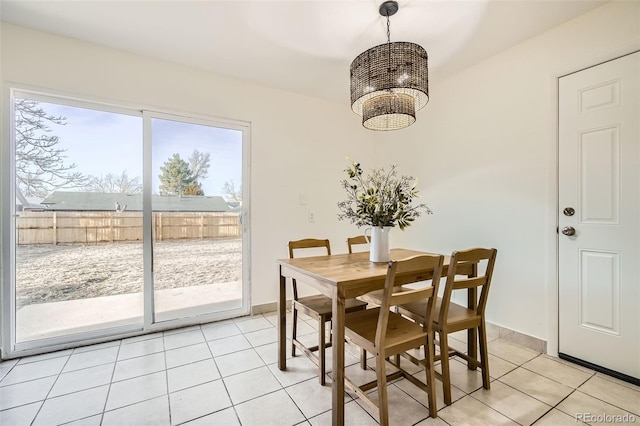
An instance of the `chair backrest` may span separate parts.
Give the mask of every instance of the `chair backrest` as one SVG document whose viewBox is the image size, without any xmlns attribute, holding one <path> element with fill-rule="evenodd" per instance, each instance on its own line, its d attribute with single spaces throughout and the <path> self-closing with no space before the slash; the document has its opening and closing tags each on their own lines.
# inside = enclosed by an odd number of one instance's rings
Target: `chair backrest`
<svg viewBox="0 0 640 426">
<path fill-rule="evenodd" d="M 331 255 L 330 243 L 328 239 L 310 239 L 304 239 L 293 241 L 289 241 L 288 245 L 289 253 L 289 258 L 294 258 L 294 250 L 304 249 L 319 248 L 326 248 L 326 254 Z"/>
<path fill-rule="evenodd" d="M 298 252 L 298 250 L 311 249 L 326 248 L 326 255 L 331 255 L 330 243 L 328 239 L 300 239 L 302 240 L 289 241 L 288 246 L 289 254 L 289 258 L 297 257 L 293 254 Z M 294 300 L 298 300 L 297 284 L 295 279 L 292 279 L 293 289 L 293 294 Z"/>
<path fill-rule="evenodd" d="M 363 235 L 359 235 L 361 236 L 351 237 L 347 239 L 348 251 L 349 253 L 353 253 L 352 246 L 357 245 L 368 244 L 368 242 L 365 236 Z"/>
<path fill-rule="evenodd" d="M 477 288 L 481 287 L 480 294 L 475 311 L 477 316 L 483 316 L 486 306 L 491 281 L 497 252 L 496 248 L 473 248 L 466 250 L 453 252 L 451 258 L 449 267 L 438 320 L 438 324 L 444 324 L 448 314 L 449 306 L 451 297 L 454 290 Z M 470 262 L 476 264 L 475 271 L 481 271 L 483 268 L 482 274 L 475 277 L 469 277 L 457 274 L 457 270 L 460 265 L 466 262 Z"/>
<path fill-rule="evenodd" d="M 417 302 L 427 301 L 424 314 L 425 318 L 423 330 L 429 332 L 432 327 L 435 304 L 445 256 L 425 254 L 411 257 L 401 260 L 393 260 L 389 262 L 385 283 L 376 332 L 376 346 L 381 346 L 384 340 L 391 306 Z M 395 292 L 397 279 L 401 279 L 402 285 L 431 279 L 431 285 L 415 289 L 408 290 L 404 288 L 400 291 Z"/>
</svg>

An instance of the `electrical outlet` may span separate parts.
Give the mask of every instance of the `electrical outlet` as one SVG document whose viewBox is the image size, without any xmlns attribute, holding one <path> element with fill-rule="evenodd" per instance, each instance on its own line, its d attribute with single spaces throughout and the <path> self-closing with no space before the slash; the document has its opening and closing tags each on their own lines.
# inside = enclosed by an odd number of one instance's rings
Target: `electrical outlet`
<svg viewBox="0 0 640 426">
<path fill-rule="evenodd" d="M 314 223 L 315 221 L 315 216 L 314 212 L 309 212 L 308 215 L 308 220 L 310 223 Z"/>
</svg>

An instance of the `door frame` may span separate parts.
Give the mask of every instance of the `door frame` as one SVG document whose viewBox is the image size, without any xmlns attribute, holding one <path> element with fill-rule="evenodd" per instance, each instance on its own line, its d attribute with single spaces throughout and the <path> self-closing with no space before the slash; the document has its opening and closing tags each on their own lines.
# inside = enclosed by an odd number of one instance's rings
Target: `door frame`
<svg viewBox="0 0 640 426">
<path fill-rule="evenodd" d="M 0 134 L 0 321 L 0 360 L 15 358 L 121 339 L 140 335 L 247 315 L 251 313 L 251 261 L 250 208 L 251 122 L 236 120 L 197 113 L 174 110 L 97 98 L 91 95 L 66 93 L 60 90 L 43 88 L 11 81 L 1 82 L 0 121 L 3 125 Z M 148 252 L 143 251 L 144 263 L 144 311 L 142 323 L 90 331 L 71 337 L 67 335 L 16 344 L 15 287 L 15 248 L 11 246 L 15 241 L 15 221 L 13 216 L 15 203 L 15 189 L 12 185 L 15 171 L 14 156 L 15 145 L 12 119 L 13 115 L 13 95 L 16 91 L 86 103 L 91 103 L 109 108 L 140 111 L 143 119 L 143 126 L 147 126 L 144 116 L 150 114 L 180 117 L 185 120 L 199 121 L 208 125 L 228 128 L 242 131 L 242 190 L 243 204 L 240 218 L 242 225 L 242 307 L 234 310 L 177 319 L 169 321 L 153 322 L 151 313 L 153 293 L 146 290 L 151 284 L 151 216 L 143 216 L 143 246 Z M 143 215 L 151 211 L 151 162 L 151 147 L 150 132 L 143 132 L 143 182 L 145 190 L 143 194 Z"/>
<path fill-rule="evenodd" d="M 578 61 L 574 65 L 555 70 L 549 76 L 549 82 L 553 95 L 549 102 L 554 104 L 549 106 L 551 127 L 553 134 L 549 138 L 550 142 L 548 176 L 548 199 L 547 203 L 549 207 L 546 220 L 549 225 L 547 244 L 547 261 L 549 266 L 547 273 L 548 290 L 547 295 L 548 310 L 547 345 L 547 354 L 558 358 L 559 348 L 559 246 L 560 242 L 559 225 L 560 221 L 559 200 L 559 138 L 560 125 L 559 116 L 559 79 L 563 77 L 640 51 L 640 46 L 637 42 L 621 48 L 595 55 L 589 58 Z"/>
</svg>

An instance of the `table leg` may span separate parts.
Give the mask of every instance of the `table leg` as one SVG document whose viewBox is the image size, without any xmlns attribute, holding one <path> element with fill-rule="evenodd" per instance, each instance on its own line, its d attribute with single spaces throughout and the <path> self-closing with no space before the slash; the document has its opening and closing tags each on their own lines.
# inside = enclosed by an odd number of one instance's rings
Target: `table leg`
<svg viewBox="0 0 640 426">
<path fill-rule="evenodd" d="M 282 274 L 280 265 L 279 295 L 278 300 L 278 316 L 279 314 L 278 323 L 278 367 L 281 371 L 286 369 L 286 279 Z"/>
<path fill-rule="evenodd" d="M 344 379 L 345 375 L 344 371 L 345 363 L 344 355 L 345 347 L 345 300 L 336 287 L 332 296 L 332 331 L 333 335 L 332 348 L 333 367 L 332 398 L 332 425 L 337 426 L 342 426 L 344 423 L 344 402 L 345 386 Z"/>
</svg>

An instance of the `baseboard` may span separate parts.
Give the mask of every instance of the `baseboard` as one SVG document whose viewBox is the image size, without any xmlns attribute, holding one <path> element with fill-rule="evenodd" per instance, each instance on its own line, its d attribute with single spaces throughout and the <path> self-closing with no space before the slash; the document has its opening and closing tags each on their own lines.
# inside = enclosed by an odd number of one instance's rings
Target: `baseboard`
<svg viewBox="0 0 640 426">
<path fill-rule="evenodd" d="M 489 335 L 496 334 L 501 338 L 537 352 L 547 354 L 547 341 L 542 339 L 538 338 L 504 327 L 489 323 L 487 323 L 487 330 Z"/>
<path fill-rule="evenodd" d="M 546 353 L 547 349 L 547 341 L 504 327 L 489 323 L 487 323 L 488 335 L 498 335 L 499 337 L 540 353 Z M 272 302 L 253 306 L 251 310 L 251 315 L 256 315 L 274 312 L 277 310 L 277 302 Z M 287 309 L 290 309 L 291 300 L 287 300 Z"/>
<path fill-rule="evenodd" d="M 273 302 L 269 303 L 257 305 L 252 306 L 251 311 L 251 315 L 255 315 L 273 312 L 277 311 L 277 302 Z M 287 299 L 286 304 L 287 309 L 290 309 L 291 301 Z"/>
</svg>

